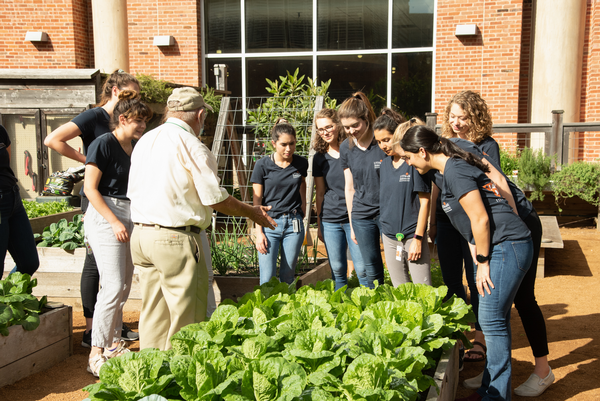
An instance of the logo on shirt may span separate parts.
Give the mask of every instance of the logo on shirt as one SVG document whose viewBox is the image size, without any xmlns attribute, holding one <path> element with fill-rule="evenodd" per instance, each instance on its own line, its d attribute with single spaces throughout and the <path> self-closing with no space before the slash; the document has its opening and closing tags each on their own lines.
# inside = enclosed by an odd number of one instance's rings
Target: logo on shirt
<svg viewBox="0 0 600 401">
<path fill-rule="evenodd" d="M 446 202 L 442 202 L 442 207 L 443 211 L 447 214 L 452 211 L 452 209 L 450 205 Z"/>
<path fill-rule="evenodd" d="M 483 190 L 484 189 L 493 193 L 498 197 L 501 197 L 501 195 L 496 186 L 493 182 L 491 182 L 483 186 Z"/>
<path fill-rule="evenodd" d="M 382 160 L 378 161 L 375 161 L 374 164 L 374 169 L 380 169 L 380 166 L 382 162 Z"/>
<path fill-rule="evenodd" d="M 301 177 L 301 174 L 297 172 L 293 173 L 292 177 L 295 179 L 297 179 Z"/>
<path fill-rule="evenodd" d="M 401 175 L 399 179 L 399 182 L 409 182 L 411 177 L 410 178 L 410 174 L 407 172 L 406 171 L 405 175 Z"/>
</svg>

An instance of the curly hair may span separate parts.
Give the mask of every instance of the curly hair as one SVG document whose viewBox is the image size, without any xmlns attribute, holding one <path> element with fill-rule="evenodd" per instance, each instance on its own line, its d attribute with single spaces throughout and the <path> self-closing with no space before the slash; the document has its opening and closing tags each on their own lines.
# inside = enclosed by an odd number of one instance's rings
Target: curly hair
<svg viewBox="0 0 600 401">
<path fill-rule="evenodd" d="M 113 130 L 119 125 L 119 118 L 122 114 L 127 119 L 140 117 L 148 121 L 152 118 L 153 113 L 147 105 L 140 100 L 140 94 L 135 91 L 129 90 L 122 90 L 118 96 L 118 101 L 116 105 L 112 116 L 109 122 L 109 128 Z"/>
<path fill-rule="evenodd" d="M 314 121 L 315 129 L 318 129 L 316 125 L 317 118 L 318 119 L 326 118 L 331 120 L 336 126 L 337 132 L 337 136 L 338 144 L 342 143 L 346 139 L 347 135 L 345 131 L 342 126 L 337 113 L 334 109 L 327 109 L 327 108 L 319 111 L 316 115 Z M 325 153 L 329 150 L 329 145 L 320 135 L 316 135 L 314 140 L 312 146 L 315 151 L 319 153 Z"/>
<path fill-rule="evenodd" d="M 469 120 L 469 129 L 466 135 L 467 139 L 473 143 L 478 144 L 487 137 L 493 135 L 492 126 L 493 124 L 491 114 L 484 99 L 477 93 L 469 90 L 465 90 L 458 93 L 453 96 L 448 103 L 445 110 L 442 126 L 442 136 L 448 138 L 455 137 L 456 135 L 451 128 L 449 120 L 449 116 L 452 105 L 456 104 L 464 110 Z"/>
</svg>

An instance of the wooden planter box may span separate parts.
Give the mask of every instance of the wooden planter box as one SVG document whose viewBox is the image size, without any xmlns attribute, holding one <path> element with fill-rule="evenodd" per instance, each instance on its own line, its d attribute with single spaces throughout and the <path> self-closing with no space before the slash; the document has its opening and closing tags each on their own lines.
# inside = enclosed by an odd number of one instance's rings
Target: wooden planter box
<svg viewBox="0 0 600 401">
<path fill-rule="evenodd" d="M 230 299 L 236 301 L 246 293 L 254 291 L 254 288 L 259 285 L 260 281 L 259 277 L 252 277 L 220 276 L 214 275 L 213 287 L 215 294 L 215 299 L 217 304 L 226 299 Z M 311 284 L 331 278 L 331 272 L 328 261 L 326 261 L 298 278 L 297 284 L 297 288 L 306 285 Z"/>
<path fill-rule="evenodd" d="M 431 386 L 427 395 L 426 401 L 454 401 L 458 384 L 459 370 L 459 348 L 457 343 L 455 346 L 448 350 L 444 351 L 435 372 L 434 379 L 439 388 L 439 393 L 435 386 Z"/>
<path fill-rule="evenodd" d="M 81 214 L 82 212 L 80 208 L 76 208 L 76 209 L 66 212 L 45 216 L 29 219 L 33 232 L 34 233 L 42 234 L 44 228 L 50 226 L 50 224 L 55 223 L 59 221 L 64 218 L 68 221 L 72 221 L 73 217 L 78 214 Z"/>
<path fill-rule="evenodd" d="M 14 383 L 32 374 L 48 369 L 72 355 L 72 309 L 69 305 L 41 314 L 39 328 L 32 331 L 26 331 L 20 326 L 13 326 L 9 328 L 9 336 L 0 336 L 0 387 Z"/>
</svg>

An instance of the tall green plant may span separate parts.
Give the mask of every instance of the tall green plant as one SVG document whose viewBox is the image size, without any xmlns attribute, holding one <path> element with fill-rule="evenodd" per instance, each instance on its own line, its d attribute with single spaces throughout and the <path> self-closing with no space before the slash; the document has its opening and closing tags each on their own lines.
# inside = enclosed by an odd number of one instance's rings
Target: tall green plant
<svg viewBox="0 0 600 401">
<path fill-rule="evenodd" d="M 518 181 L 520 186 L 532 186 L 533 190 L 529 198 L 530 201 L 540 200 L 544 200 L 543 190 L 550 181 L 552 157 L 548 156 L 541 150 L 537 150 L 535 151 L 527 147 L 520 153 Z"/>
<path fill-rule="evenodd" d="M 502 147 L 500 147 L 500 160 L 501 168 L 505 175 L 509 177 L 513 175 L 513 171 L 519 170 L 519 151 L 513 154 L 508 151 Z"/>
<path fill-rule="evenodd" d="M 299 76 L 299 68 L 292 74 L 288 71 L 286 76 L 281 76 L 279 81 L 266 79 L 268 85 L 265 89 L 273 96 L 269 98 L 257 108 L 248 112 L 248 123 L 255 126 L 254 129 L 257 142 L 261 143 L 271 150 L 270 130 L 279 116 L 288 120 L 296 128 L 297 138 L 296 153 L 307 156 L 309 152 L 316 96 L 324 96 L 324 108 L 336 108 L 336 100 L 329 97 L 327 92 L 332 80 L 321 82 L 320 86 L 310 78 L 306 78 L 307 83 L 304 82 L 305 76 Z"/>
<path fill-rule="evenodd" d="M 561 170 L 556 172 L 552 175 L 553 185 L 553 189 L 556 203 L 559 207 L 559 211 L 562 211 L 559 205 L 560 200 L 577 196 L 583 200 L 596 206 L 600 205 L 600 163 L 575 162 L 569 165 L 563 165 Z"/>
</svg>

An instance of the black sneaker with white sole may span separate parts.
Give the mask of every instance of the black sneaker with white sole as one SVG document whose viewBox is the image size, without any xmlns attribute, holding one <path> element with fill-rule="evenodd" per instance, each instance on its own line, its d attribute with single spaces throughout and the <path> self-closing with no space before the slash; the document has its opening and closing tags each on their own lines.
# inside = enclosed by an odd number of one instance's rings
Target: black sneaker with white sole
<svg viewBox="0 0 600 401">
<path fill-rule="evenodd" d="M 91 330 L 89 331 L 84 331 L 82 340 L 81 345 L 86 348 L 91 348 L 91 337 L 92 333 Z"/>
<path fill-rule="evenodd" d="M 139 340 L 139 333 L 133 331 L 125 324 L 122 325 L 122 330 L 121 339 L 127 341 L 135 341 Z"/>
</svg>

